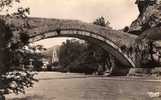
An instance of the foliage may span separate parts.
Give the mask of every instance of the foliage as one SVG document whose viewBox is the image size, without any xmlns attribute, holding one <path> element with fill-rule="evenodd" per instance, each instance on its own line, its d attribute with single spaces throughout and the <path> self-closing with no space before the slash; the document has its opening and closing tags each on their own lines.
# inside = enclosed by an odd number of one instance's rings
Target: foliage
<svg viewBox="0 0 161 100">
<path fill-rule="evenodd" d="M 89 43 L 80 43 L 79 40 L 67 40 L 60 48 L 58 52 L 58 56 L 60 65 L 64 67 L 62 67 L 63 72 L 65 69 L 65 71 L 81 73 L 92 74 L 92 73 L 97 71 L 98 65 L 99 65 L 103 66 L 103 70 L 105 70 L 105 64 L 107 64 L 107 61 L 108 53 L 106 53 L 106 51 L 101 48 L 94 46 L 96 45 L 92 45 Z"/>
<path fill-rule="evenodd" d="M 83 53 L 84 49 L 85 49 L 84 45 L 80 43 L 81 42 L 74 40 L 76 39 L 71 39 L 73 40 L 65 40 L 67 41 L 63 43 L 60 48 L 58 52 L 58 56 L 60 64 L 65 67 L 67 66 L 72 62 L 78 57 L 79 57 L 80 54 Z"/>
<path fill-rule="evenodd" d="M 90 74 L 97 71 L 98 67 L 98 66 L 102 66 L 104 72 L 106 70 L 105 66 L 106 64 L 109 68 L 111 66 L 110 62 L 107 62 L 107 57 L 109 60 L 109 54 L 102 48 L 96 44 L 95 44 L 88 42 L 80 43 L 79 40 L 67 40 L 66 43 L 63 43 L 58 52 L 58 56 L 60 64 L 63 68 L 64 69 L 71 72 L 87 73 Z M 106 22 L 104 17 L 99 17 L 101 18 L 95 19 L 97 20 L 93 22 L 94 24 L 99 25 L 105 27 L 109 27 L 109 23 L 108 21 Z"/>
<path fill-rule="evenodd" d="M 129 32 L 129 28 L 130 27 L 126 26 L 123 28 L 123 32 Z"/>
<path fill-rule="evenodd" d="M 46 48 L 45 48 L 41 45 L 38 45 L 34 46 L 30 47 L 30 48 L 33 52 L 31 56 L 29 57 L 32 58 L 32 63 L 34 72 L 35 71 L 42 71 L 42 67 L 44 64 L 43 63 L 43 59 L 46 59 L 46 54 L 45 56 L 42 52 L 46 50 Z"/>
<path fill-rule="evenodd" d="M 84 42 L 82 43 L 81 44 L 79 40 L 72 39 L 70 40 L 65 40 L 67 41 L 63 43 L 58 51 L 57 50 L 58 54 L 59 62 L 62 67 L 61 71 L 77 72 L 78 73 L 92 73 L 94 70 L 95 69 L 93 65 L 91 64 L 94 63 L 89 61 L 87 62 L 89 56 L 87 56 L 88 54 L 87 50 L 87 46 Z"/>
<path fill-rule="evenodd" d="M 28 46 L 28 43 L 29 37 L 24 29 L 25 28 L 29 28 L 27 20 L 27 15 L 29 12 L 29 8 L 25 8 L 21 7 L 19 8 L 18 8 L 17 12 L 14 12 L 11 14 L 4 16 L 4 18 L 7 17 L 7 16 L 20 18 L 25 20 L 26 25 L 20 27 L 16 27 L 12 25 L 6 23 L 2 16 L 1 20 L 0 18 L 0 33 L 1 31 L 0 38 L 0 96 L 2 96 L 6 94 L 14 93 L 18 94 L 19 93 L 25 93 L 25 88 L 28 87 L 32 87 L 34 82 L 34 81 L 38 81 L 34 78 L 34 75 L 37 73 L 33 72 L 33 66 L 29 63 L 31 63 L 31 59 L 33 59 L 33 53 L 30 49 L 26 49 L 25 46 Z M 1 0 L 0 2 L 0 6 L 1 10 L 6 9 L 12 8 L 12 6 L 14 3 L 18 3 L 21 1 L 19 0 Z M 14 30 L 18 30 L 19 34 L 15 34 L 14 31 Z"/>
<path fill-rule="evenodd" d="M 102 16 L 100 17 L 98 17 L 93 23 L 93 24 L 105 27 L 107 27 L 112 28 L 108 25 L 110 25 L 110 22 L 105 20 L 106 19 Z"/>
<path fill-rule="evenodd" d="M 12 92 L 17 94 L 20 92 L 24 93 L 25 91 L 24 92 L 25 87 L 30 87 L 33 85 L 33 81 L 36 81 L 33 76 L 37 73 L 32 72 L 30 65 L 30 60 L 32 57 L 32 53 L 28 52 L 30 51 L 23 48 L 25 44 L 26 46 L 28 42 L 23 40 L 27 40 L 26 34 L 25 36 L 24 34 L 26 33 L 21 33 L 21 34 L 18 41 L 16 36 L 15 38 L 13 34 L 12 35 L 12 30 L 10 30 L 10 26 L 6 24 L 5 25 L 5 21 L 1 20 L 1 28 L 0 28 L 2 33 L 1 34 L 1 38 L 3 38 L 2 36 L 6 37 L 0 41 L 2 41 L 5 44 L 0 47 L 4 49 L 0 51 L 1 55 L 1 63 L 4 63 L 0 66 L 1 68 L 0 79 L 0 94 L 2 95 L 12 93 Z"/>
<path fill-rule="evenodd" d="M 106 70 L 105 65 L 110 68 L 111 67 L 111 63 L 109 59 L 110 59 L 110 54 L 107 53 L 109 52 L 107 52 L 102 48 L 96 45 L 97 44 L 88 43 L 88 47 L 90 52 L 92 53 L 94 58 L 95 58 L 98 63 L 98 65 L 104 67 L 102 69 L 105 71 Z M 102 17 L 97 18 L 93 23 L 94 24 L 105 27 L 112 28 L 109 26 L 110 22 L 105 20 L 105 18 L 101 16 Z M 107 60 L 108 58 L 108 62 Z"/>
</svg>

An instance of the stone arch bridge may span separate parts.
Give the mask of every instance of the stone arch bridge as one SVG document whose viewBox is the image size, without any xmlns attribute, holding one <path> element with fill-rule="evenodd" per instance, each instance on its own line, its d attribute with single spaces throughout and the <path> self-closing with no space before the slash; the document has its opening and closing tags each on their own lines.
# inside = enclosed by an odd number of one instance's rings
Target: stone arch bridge
<svg viewBox="0 0 161 100">
<path fill-rule="evenodd" d="M 77 20 L 71 20 L 57 19 L 37 18 L 29 18 L 28 21 L 27 25 L 28 23 L 29 28 L 26 29 L 27 32 L 30 37 L 30 42 L 33 42 L 38 41 L 44 39 L 58 37 L 74 37 L 86 40 L 90 42 L 96 43 L 99 46 L 103 48 L 109 53 L 113 55 L 122 65 L 130 68 L 131 67 L 135 67 L 135 64 L 133 60 L 124 53 L 121 49 L 121 47 L 125 47 L 129 48 L 135 41 L 136 36 L 126 33 L 119 31 L 113 30 L 107 27 L 103 27 L 95 25 L 89 23 L 85 23 Z M 9 23 L 17 27 L 22 26 L 26 24 L 22 19 L 14 18 L 7 18 L 8 23 Z M 15 33 L 17 32 L 18 34 L 18 31 L 15 31 Z"/>
</svg>

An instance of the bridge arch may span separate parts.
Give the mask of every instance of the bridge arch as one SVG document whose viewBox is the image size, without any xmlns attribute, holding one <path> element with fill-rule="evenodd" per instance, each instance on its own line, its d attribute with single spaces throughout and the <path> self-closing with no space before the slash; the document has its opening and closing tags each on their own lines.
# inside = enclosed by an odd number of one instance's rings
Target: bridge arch
<svg viewBox="0 0 161 100">
<path fill-rule="evenodd" d="M 135 42 L 136 36 L 128 34 L 123 32 L 110 29 L 111 28 L 103 27 L 87 23 L 81 21 L 75 20 L 53 19 L 41 18 L 29 18 L 28 21 L 28 25 L 31 27 L 26 29 L 28 34 L 30 37 L 30 42 L 35 42 L 44 39 L 58 37 L 74 37 L 86 40 L 92 42 L 93 42 L 104 48 L 105 50 L 111 54 L 119 61 L 124 65 L 127 66 L 131 67 L 135 67 L 135 63 L 133 62 L 131 58 L 129 58 L 126 54 L 122 52 L 120 48 L 123 46 L 125 46 L 128 48 Z M 17 27 L 21 26 L 25 24 L 23 20 L 22 19 L 14 18 L 8 18 L 7 21 Z"/>
<path fill-rule="evenodd" d="M 113 55 L 116 59 L 124 65 L 127 66 L 131 67 L 135 67 L 135 65 L 131 59 L 125 54 L 121 51 L 121 50 L 113 41 L 109 40 L 106 38 L 98 34 L 86 31 L 75 29 L 70 29 L 64 30 L 66 29 L 59 30 L 61 29 L 57 29 L 52 31 L 51 31 L 47 33 L 43 33 L 35 35 L 31 37 L 30 38 L 30 42 L 34 42 L 45 39 L 59 37 L 72 37 L 82 39 L 90 42 L 96 44 L 104 49 L 109 53 Z"/>
</svg>

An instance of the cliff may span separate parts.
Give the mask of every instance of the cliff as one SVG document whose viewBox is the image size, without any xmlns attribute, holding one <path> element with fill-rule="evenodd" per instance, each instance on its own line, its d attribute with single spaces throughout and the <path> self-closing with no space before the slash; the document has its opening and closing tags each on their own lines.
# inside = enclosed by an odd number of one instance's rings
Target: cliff
<svg viewBox="0 0 161 100">
<path fill-rule="evenodd" d="M 133 21 L 130 27 L 129 32 L 130 33 L 138 35 L 141 35 L 139 38 L 146 38 L 150 39 L 157 40 L 161 39 L 161 33 L 160 35 L 161 31 L 161 3 L 157 2 L 152 4 L 148 3 L 150 4 L 144 8 L 146 10 L 140 11 L 140 13 L 138 17 L 135 21 Z M 138 8 L 141 9 L 140 7 L 142 7 L 138 5 Z M 140 34 L 144 34 L 142 35 Z"/>
</svg>

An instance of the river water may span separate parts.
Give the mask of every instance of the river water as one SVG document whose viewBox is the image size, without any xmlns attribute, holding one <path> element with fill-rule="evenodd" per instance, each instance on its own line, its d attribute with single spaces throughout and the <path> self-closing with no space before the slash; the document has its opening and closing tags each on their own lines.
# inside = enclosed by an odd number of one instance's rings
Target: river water
<svg viewBox="0 0 161 100">
<path fill-rule="evenodd" d="M 37 77 L 39 80 L 39 82 L 35 83 L 34 87 L 32 88 L 27 89 L 27 90 L 26 94 L 15 95 L 13 94 L 6 96 L 8 100 L 161 100 L 161 98 L 159 97 L 150 97 L 148 93 L 151 92 L 149 93 L 161 92 L 161 81 L 159 80 L 154 80 L 146 78 L 139 78 L 119 77 L 107 77 L 91 75 L 87 75 L 70 73 L 66 73 L 48 72 L 40 72 Z"/>
</svg>

